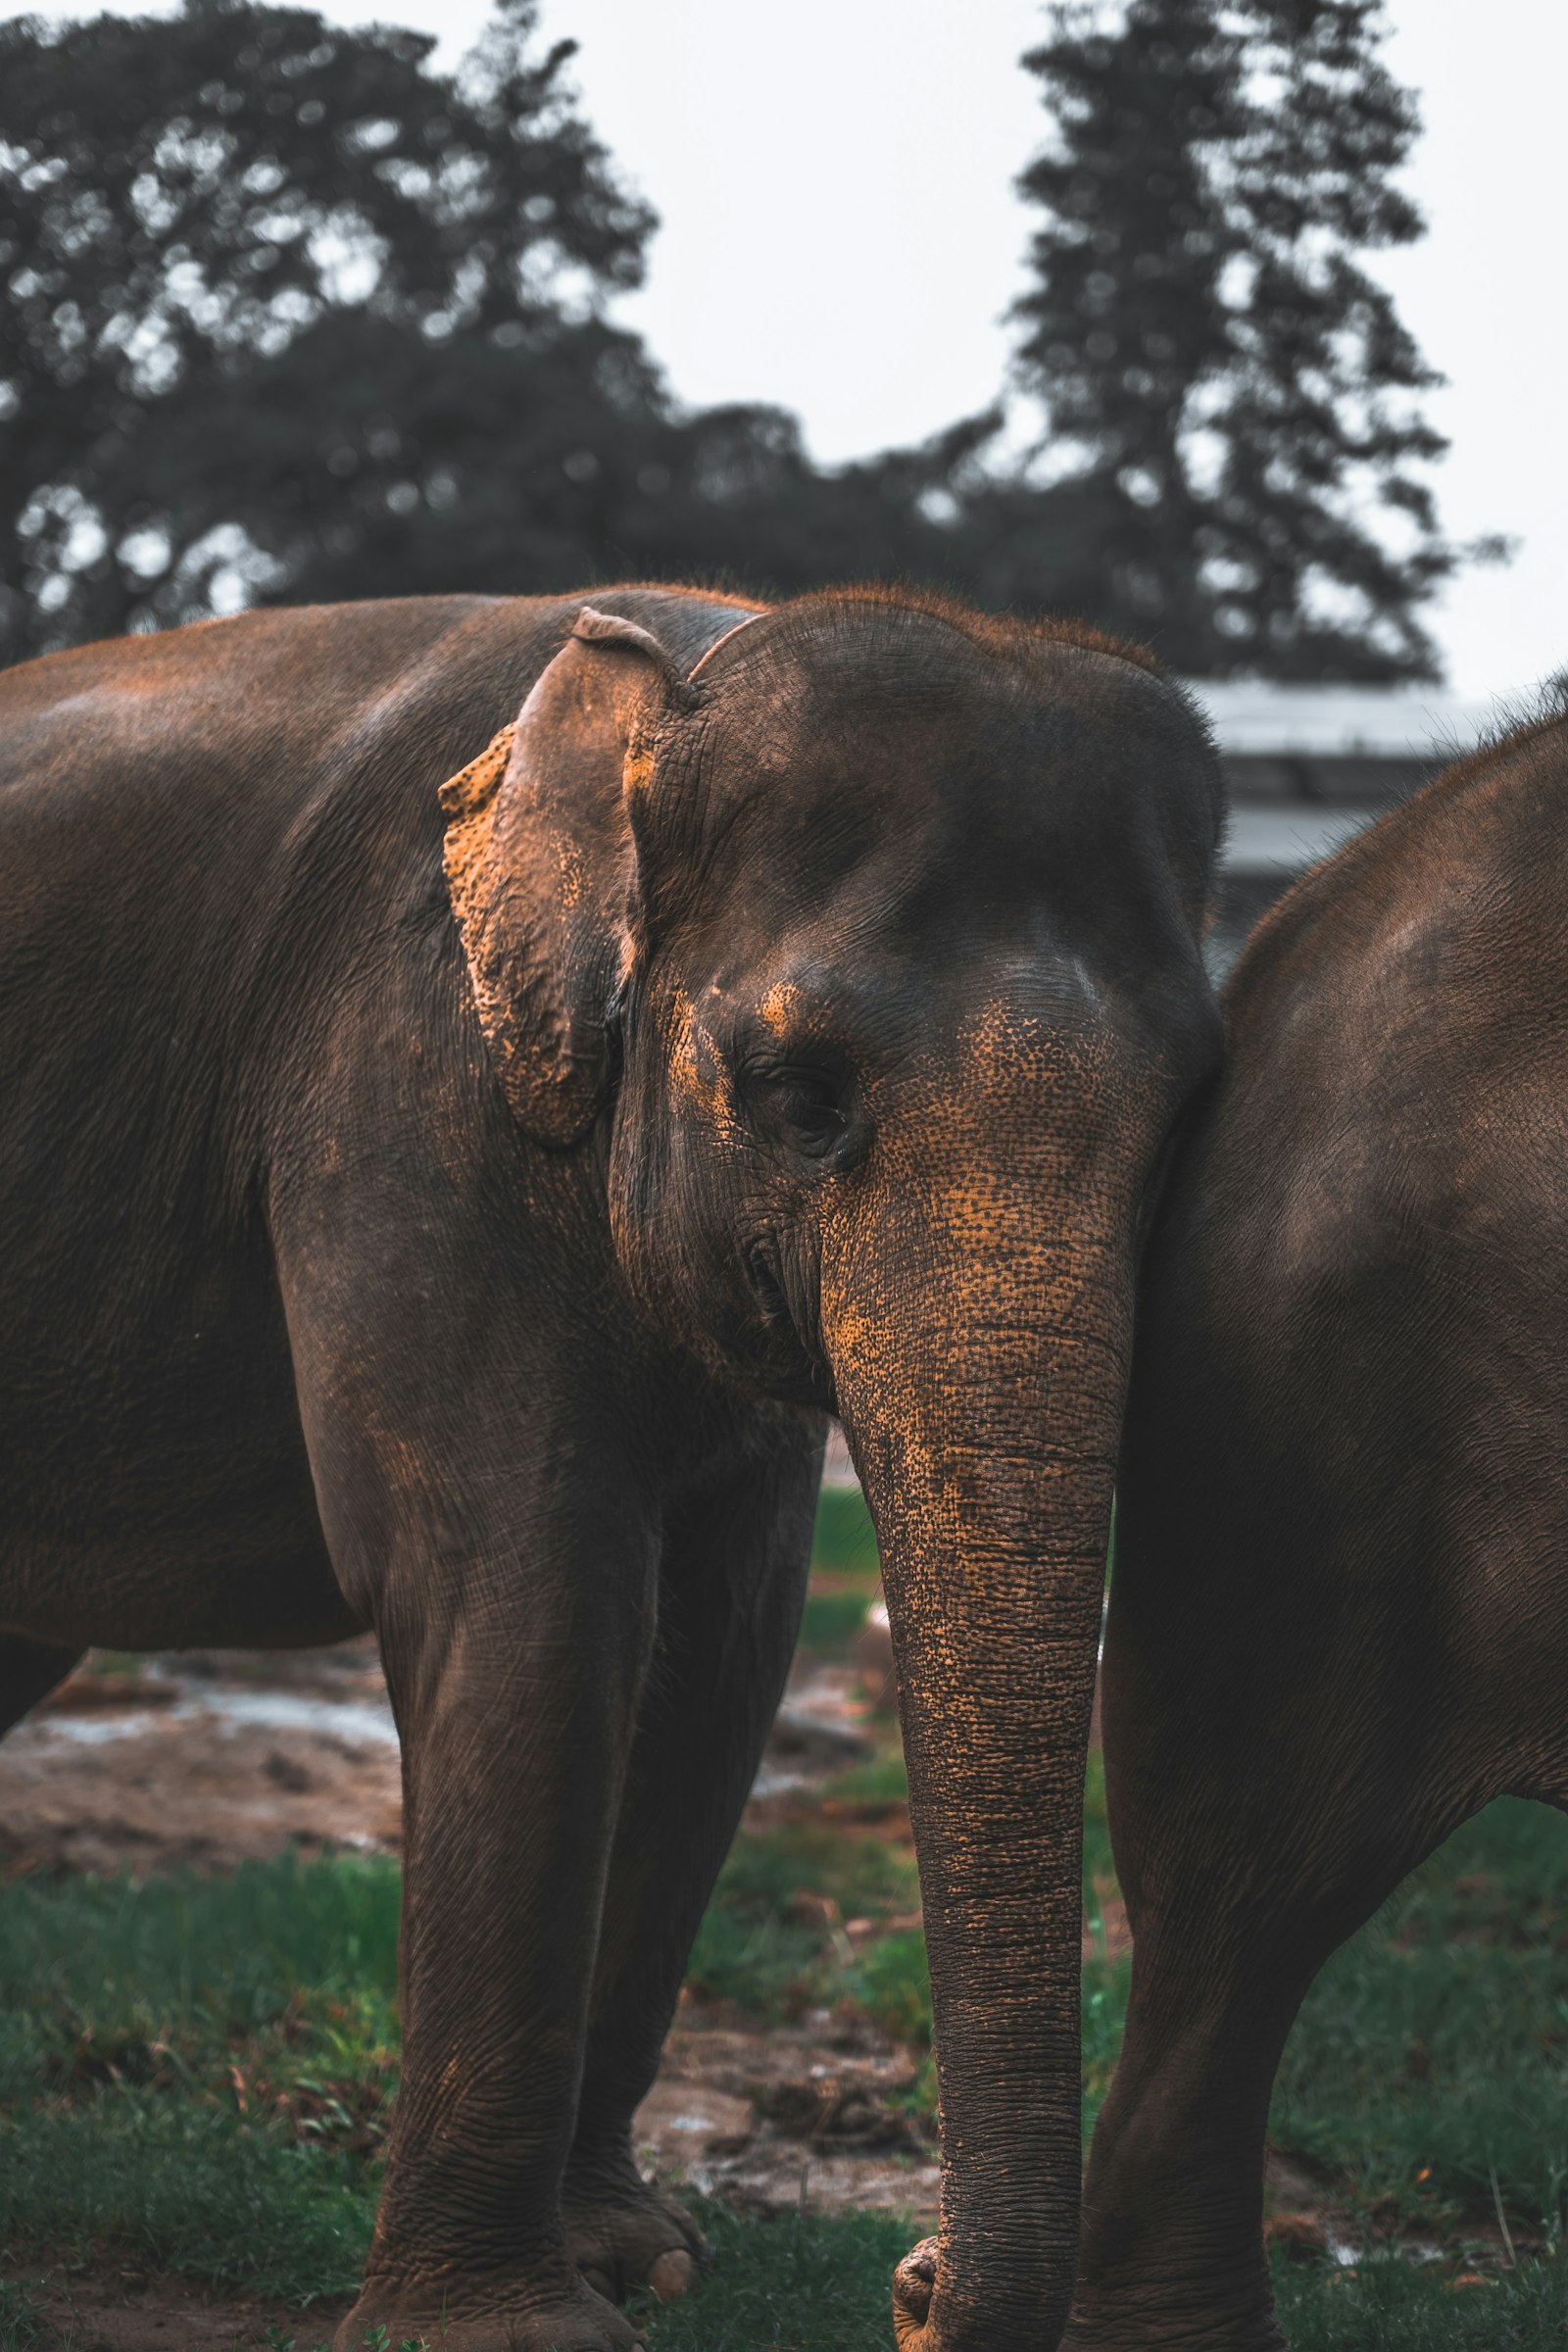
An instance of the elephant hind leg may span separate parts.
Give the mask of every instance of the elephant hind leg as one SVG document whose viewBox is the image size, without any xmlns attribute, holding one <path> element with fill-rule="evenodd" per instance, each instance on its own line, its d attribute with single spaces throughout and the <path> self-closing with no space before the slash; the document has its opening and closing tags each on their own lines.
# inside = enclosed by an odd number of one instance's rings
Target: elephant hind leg
<svg viewBox="0 0 1568 2352">
<path fill-rule="evenodd" d="M 38 1643 L 18 1636 L 0 1636 L 0 1738 L 11 1729 L 28 1710 L 57 1687 L 80 1660 L 84 1650 Z"/>
<path fill-rule="evenodd" d="M 1223 1773 L 1185 1775 L 1171 1758 L 1171 1796 L 1150 1785 L 1123 1794 L 1115 1840 L 1146 1885 L 1136 1915 L 1133 1983 L 1122 2053 L 1096 2130 L 1085 2187 L 1083 2251 L 1074 2315 L 1062 2352 L 1150 2352 L 1152 2346 L 1200 2345 L 1211 2352 L 1284 2352 L 1263 2249 L 1263 2175 L 1270 2096 L 1282 2050 L 1311 1978 L 1335 1949 L 1471 1809 L 1462 1799 L 1438 1821 L 1423 1809 L 1429 1776 L 1414 1770 L 1401 1779 L 1391 1758 L 1337 1781 L 1330 1756 L 1282 1734 L 1278 1717 L 1243 1748 L 1226 1748 Z M 1247 1788 L 1267 1791 L 1262 1816 L 1247 1804 Z M 1196 1747 L 1203 1726 L 1186 1727 Z"/>
</svg>

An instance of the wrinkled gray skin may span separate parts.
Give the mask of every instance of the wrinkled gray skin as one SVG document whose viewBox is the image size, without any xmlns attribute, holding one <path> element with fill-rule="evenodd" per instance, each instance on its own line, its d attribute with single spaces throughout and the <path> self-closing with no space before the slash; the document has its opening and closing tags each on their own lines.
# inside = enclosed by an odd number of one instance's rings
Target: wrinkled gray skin
<svg viewBox="0 0 1568 2352">
<path fill-rule="evenodd" d="M 58 656 L 0 677 L 0 1262 L 4 1306 L 0 1723 L 40 1695 L 88 1644 L 302 1643 L 376 1628 L 406 1757 L 405 2075 L 365 2292 L 339 2336 L 436 2334 L 454 2352 L 612 2352 L 634 2338 L 613 2301 L 640 2280 L 680 2287 L 702 2248 L 687 2217 L 638 2180 L 627 2137 L 786 1672 L 802 1598 L 825 1408 L 843 1413 L 886 1561 L 933 1975 L 948 2171 L 936 2277 L 906 2279 L 899 2327 L 927 2352 L 1045 2352 L 1066 2315 L 1077 2239 L 1079 1795 L 1140 1216 L 1167 1136 L 1217 1049 L 1198 947 L 1219 803 L 1212 753 L 1177 694 L 1114 648 L 870 594 L 828 595 L 767 613 L 682 592 L 637 589 L 535 603 L 453 600 L 272 613 Z M 451 780 L 526 703 L 511 745 Z"/>
<path fill-rule="evenodd" d="M 1298 886 L 1255 934 L 1226 992 L 1227 1066 L 1178 1161 L 1149 1251 L 1118 1494 L 1116 1563 L 1106 1634 L 1103 1717 L 1110 1827 L 1136 1945 L 1127 2037 L 1091 2151 L 1073 2352 L 1283 2352 L 1261 2239 L 1264 2138 L 1274 2069 L 1304 1991 L 1326 1958 L 1459 1823 L 1504 1792 L 1568 1806 L 1568 719 L 1526 730 L 1448 772 Z"/>
</svg>

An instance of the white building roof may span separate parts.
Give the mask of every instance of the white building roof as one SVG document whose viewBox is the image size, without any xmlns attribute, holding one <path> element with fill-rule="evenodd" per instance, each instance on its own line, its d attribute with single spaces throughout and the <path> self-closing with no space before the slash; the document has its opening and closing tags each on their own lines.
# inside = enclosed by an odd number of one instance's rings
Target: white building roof
<svg viewBox="0 0 1568 2352">
<path fill-rule="evenodd" d="M 1501 713 L 1494 703 L 1461 702 L 1437 688 L 1326 685 L 1289 686 L 1256 681 L 1189 681 L 1191 691 L 1209 715 L 1221 752 L 1239 756 L 1298 755 L 1325 757 L 1455 758 L 1472 748 L 1484 728 L 1495 724 Z"/>
<path fill-rule="evenodd" d="M 1223 844 L 1222 862 L 1225 868 L 1247 874 L 1292 876 L 1331 855 L 1377 818 L 1377 810 L 1352 808 L 1319 809 L 1302 807 L 1276 809 L 1242 806 L 1232 808 Z"/>
</svg>

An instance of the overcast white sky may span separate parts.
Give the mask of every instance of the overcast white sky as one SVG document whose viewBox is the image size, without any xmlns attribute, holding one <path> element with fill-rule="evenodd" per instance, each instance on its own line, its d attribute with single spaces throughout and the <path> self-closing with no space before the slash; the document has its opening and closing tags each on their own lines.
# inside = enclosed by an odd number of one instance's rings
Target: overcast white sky
<svg viewBox="0 0 1568 2352">
<path fill-rule="evenodd" d="M 736 0 L 543 0 L 544 32 L 582 43 L 573 71 L 594 127 L 662 217 L 645 290 L 621 304 L 688 402 L 765 398 L 798 411 L 815 456 L 829 462 L 922 436 L 996 397 L 1013 339 L 1003 315 L 1018 287 L 1029 221 L 1011 183 L 1041 138 L 1035 84 L 1016 65 L 1044 23 L 1039 0 L 796 0 L 779 10 Z M 1449 591 L 1435 618 L 1453 692 L 1468 698 L 1523 689 L 1568 662 L 1568 318 L 1559 285 L 1563 245 L 1562 91 L 1568 83 L 1568 6 L 1557 0 L 1391 0 L 1391 65 L 1422 97 L 1426 126 L 1407 179 L 1430 223 L 1423 243 L 1378 264 L 1429 359 L 1451 379 L 1428 410 L 1454 445 L 1436 476 L 1446 527 L 1457 538 L 1503 530 L 1523 542 L 1510 567 L 1471 572 Z M 457 56 L 484 22 L 486 0 L 328 0 L 321 13 L 344 23 L 383 17 L 439 32 L 444 54 Z"/>
</svg>

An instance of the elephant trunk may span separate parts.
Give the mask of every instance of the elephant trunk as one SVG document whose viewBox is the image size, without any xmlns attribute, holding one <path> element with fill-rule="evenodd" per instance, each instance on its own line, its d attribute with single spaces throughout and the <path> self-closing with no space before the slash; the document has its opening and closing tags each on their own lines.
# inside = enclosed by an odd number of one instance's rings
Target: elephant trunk
<svg viewBox="0 0 1568 2352">
<path fill-rule="evenodd" d="M 841 1407 L 879 1540 L 898 1679 L 932 1984 L 944 2164 L 941 2230 L 929 2320 L 901 2323 L 908 2342 L 954 2352 L 1050 2352 L 1067 2321 L 1076 2268 L 1080 2176 L 1080 2029 L 1082 1788 L 1131 1322 L 1130 1218 L 1122 1201 L 1055 1237 L 1030 1230 L 1025 1188 L 1016 1213 L 985 1217 L 983 1238 L 956 1242 L 951 1216 L 896 1237 L 900 1276 L 868 1313 L 861 1284 L 845 1284 L 824 1325 Z M 859 1266 L 886 1262 L 862 1235 Z"/>
</svg>

